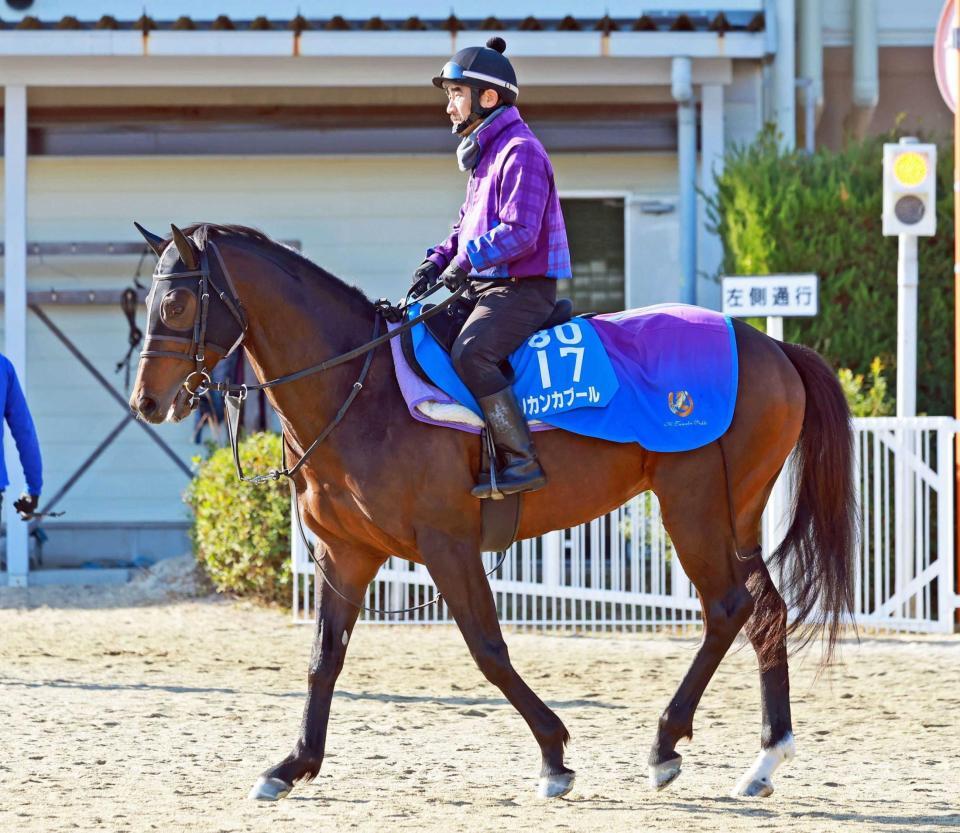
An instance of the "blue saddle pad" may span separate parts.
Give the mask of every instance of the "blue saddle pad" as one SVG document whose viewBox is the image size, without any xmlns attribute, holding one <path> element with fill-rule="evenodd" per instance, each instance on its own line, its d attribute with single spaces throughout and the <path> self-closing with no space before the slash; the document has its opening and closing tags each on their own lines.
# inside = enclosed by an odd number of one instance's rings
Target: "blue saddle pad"
<svg viewBox="0 0 960 833">
<path fill-rule="evenodd" d="M 620 385 L 610 361 L 595 331 L 586 320 L 578 318 L 536 333 L 508 357 L 515 374 L 513 388 L 526 417 L 554 424 L 553 418 L 580 409 L 593 409 L 606 407 Z M 420 323 L 410 332 L 416 360 L 434 384 L 458 402 L 482 417 L 482 412 L 473 396 L 458 376 L 449 355 L 436 341 L 424 325 Z M 419 313 L 419 304 L 410 307 L 411 318 Z"/>
<path fill-rule="evenodd" d="M 685 305 L 660 305 L 584 319 L 579 317 L 550 329 L 538 331 L 508 358 L 516 373 L 513 388 L 527 418 L 580 434 L 618 442 L 635 442 L 652 451 L 686 451 L 714 441 L 729 428 L 736 403 L 738 372 L 736 341 L 730 319 L 710 310 Z M 437 387 L 481 417 L 479 406 L 454 369 L 449 356 L 421 323 L 411 330 L 411 340 L 418 363 Z M 419 305 L 410 308 L 411 318 L 419 313 Z"/>
</svg>

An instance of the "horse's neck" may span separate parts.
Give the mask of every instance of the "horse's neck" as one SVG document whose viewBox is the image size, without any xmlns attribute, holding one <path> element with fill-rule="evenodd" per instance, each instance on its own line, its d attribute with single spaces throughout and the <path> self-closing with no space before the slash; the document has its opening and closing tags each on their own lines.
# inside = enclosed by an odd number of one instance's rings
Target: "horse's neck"
<svg viewBox="0 0 960 833">
<path fill-rule="evenodd" d="M 237 289 L 247 314 L 248 332 L 244 344 L 248 358 L 260 382 L 292 373 L 335 357 L 368 341 L 372 332 L 374 311 L 361 306 L 337 280 L 306 274 L 306 267 L 299 267 L 293 275 L 269 258 L 243 252 L 244 267 L 238 270 Z M 267 390 L 267 396 L 283 423 L 286 435 L 303 449 L 335 414 L 346 397 L 357 374 L 357 362 L 348 362 L 343 366 L 314 374 L 298 382 L 283 384 Z"/>
</svg>

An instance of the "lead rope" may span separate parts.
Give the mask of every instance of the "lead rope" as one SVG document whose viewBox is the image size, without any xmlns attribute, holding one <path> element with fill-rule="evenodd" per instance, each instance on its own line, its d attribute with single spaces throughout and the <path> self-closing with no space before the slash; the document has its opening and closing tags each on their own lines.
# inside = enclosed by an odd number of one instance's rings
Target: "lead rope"
<svg viewBox="0 0 960 833">
<path fill-rule="evenodd" d="M 137 294 L 134 288 L 126 288 L 123 292 L 121 298 L 121 308 L 127 319 L 129 327 L 128 342 L 129 347 L 125 356 L 116 364 L 115 373 L 125 370 L 124 389 L 129 389 L 130 383 L 130 365 L 132 354 L 140 345 L 143 335 L 136 323 L 136 316 Z"/>
</svg>

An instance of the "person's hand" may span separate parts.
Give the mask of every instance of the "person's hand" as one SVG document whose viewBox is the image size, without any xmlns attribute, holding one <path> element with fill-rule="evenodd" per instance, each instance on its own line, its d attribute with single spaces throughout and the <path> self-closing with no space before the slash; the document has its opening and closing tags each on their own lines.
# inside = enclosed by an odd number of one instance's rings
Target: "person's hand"
<svg viewBox="0 0 960 833">
<path fill-rule="evenodd" d="M 461 288 L 467 281 L 468 273 L 457 265 L 451 263 L 441 275 L 441 279 L 448 290 L 455 292 Z"/>
<path fill-rule="evenodd" d="M 39 495 L 33 495 L 24 493 L 12 504 L 23 520 L 30 520 L 33 514 L 36 510 L 39 502 Z"/>
<path fill-rule="evenodd" d="M 414 271 L 412 279 L 412 285 L 414 294 L 419 295 L 426 291 L 438 280 L 440 272 L 440 267 L 432 261 L 428 259 L 423 261 L 419 267 Z"/>
</svg>

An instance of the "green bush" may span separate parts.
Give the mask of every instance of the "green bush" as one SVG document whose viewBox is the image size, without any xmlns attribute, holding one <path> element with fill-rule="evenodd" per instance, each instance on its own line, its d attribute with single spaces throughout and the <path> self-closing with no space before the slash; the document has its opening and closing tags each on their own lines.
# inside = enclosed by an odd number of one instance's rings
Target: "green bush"
<svg viewBox="0 0 960 833">
<path fill-rule="evenodd" d="M 785 340 L 807 344 L 822 353 L 835 367 L 847 367 L 855 374 L 868 374 L 874 357 L 896 372 L 897 238 L 882 237 L 882 144 L 896 139 L 887 135 L 850 143 L 840 152 L 822 149 L 811 155 L 784 149 L 771 128 L 750 145 L 735 148 L 727 157 L 716 195 L 707 208 L 724 245 L 724 274 L 811 272 L 820 275 L 820 311 L 817 317 L 785 319 Z M 952 151 L 942 146 L 938 155 L 938 236 L 919 240 L 920 281 L 918 318 L 917 403 L 918 413 L 953 414 L 953 274 Z"/>
<path fill-rule="evenodd" d="M 855 374 L 848 368 L 839 368 L 838 376 L 853 417 L 860 417 L 888 416 L 894 414 L 895 404 L 888 392 L 886 379 L 882 376 L 883 364 L 877 356 L 870 365 L 870 384 L 866 388 L 864 374 Z"/>
<path fill-rule="evenodd" d="M 191 533 L 196 557 L 218 590 L 266 602 L 290 605 L 291 592 L 289 486 L 285 479 L 255 486 L 238 480 L 230 448 L 219 448 L 208 459 L 200 461 L 198 473 L 185 492 L 185 500 L 193 511 L 194 520 Z M 281 458 L 281 440 L 277 434 L 257 433 L 244 438 L 239 445 L 242 466 L 245 472 L 263 472 L 277 467 Z"/>
</svg>

